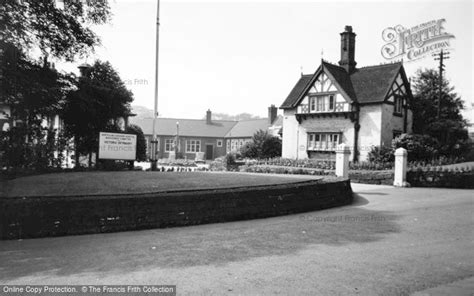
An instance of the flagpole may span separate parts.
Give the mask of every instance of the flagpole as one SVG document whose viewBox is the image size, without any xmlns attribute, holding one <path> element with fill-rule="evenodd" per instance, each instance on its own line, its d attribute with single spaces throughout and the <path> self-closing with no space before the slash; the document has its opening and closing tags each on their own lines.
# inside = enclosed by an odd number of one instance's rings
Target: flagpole
<svg viewBox="0 0 474 296">
<path fill-rule="evenodd" d="M 153 128 L 152 149 L 151 154 L 152 158 L 151 171 L 156 170 L 157 164 L 157 145 L 158 143 L 156 131 L 156 121 L 158 114 L 158 73 L 159 51 L 159 34 L 160 18 L 159 20 L 160 14 L 160 0 L 157 0 L 157 9 L 156 32 L 156 45 L 155 52 L 156 50 L 155 61 L 155 81 L 154 104 Z"/>
</svg>

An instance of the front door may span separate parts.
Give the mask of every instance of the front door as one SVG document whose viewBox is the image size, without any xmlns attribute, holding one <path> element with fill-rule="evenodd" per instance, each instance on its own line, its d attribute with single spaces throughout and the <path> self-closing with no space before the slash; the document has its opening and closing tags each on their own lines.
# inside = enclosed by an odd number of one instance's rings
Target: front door
<svg viewBox="0 0 474 296">
<path fill-rule="evenodd" d="M 213 145 L 211 145 L 207 144 L 206 147 L 206 160 L 212 160 L 213 158 Z"/>
</svg>

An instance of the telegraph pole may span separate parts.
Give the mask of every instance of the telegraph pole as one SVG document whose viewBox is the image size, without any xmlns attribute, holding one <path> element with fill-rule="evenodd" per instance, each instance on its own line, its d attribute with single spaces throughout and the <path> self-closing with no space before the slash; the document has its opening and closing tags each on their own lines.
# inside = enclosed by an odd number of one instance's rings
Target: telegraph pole
<svg viewBox="0 0 474 296">
<path fill-rule="evenodd" d="M 443 62 L 445 59 L 449 59 L 449 52 L 444 52 L 442 49 L 441 52 L 437 54 L 434 54 L 435 58 L 434 60 L 438 60 L 440 61 L 439 68 L 439 81 L 438 100 L 438 104 L 437 117 L 439 121 L 441 114 L 441 110 L 442 90 L 442 81 L 443 83 L 442 77 L 442 73 L 444 69 L 445 65 L 444 66 Z"/>
<path fill-rule="evenodd" d="M 153 128 L 152 126 L 153 133 L 152 144 L 151 159 L 152 157 L 151 169 L 152 171 L 156 170 L 157 164 L 157 146 L 158 142 L 156 132 L 156 121 L 158 114 L 158 72 L 159 50 L 159 34 L 160 18 L 159 20 L 160 12 L 160 0 L 157 0 L 157 11 L 156 34 L 156 41 L 155 72 L 155 82 L 154 105 Z"/>
</svg>

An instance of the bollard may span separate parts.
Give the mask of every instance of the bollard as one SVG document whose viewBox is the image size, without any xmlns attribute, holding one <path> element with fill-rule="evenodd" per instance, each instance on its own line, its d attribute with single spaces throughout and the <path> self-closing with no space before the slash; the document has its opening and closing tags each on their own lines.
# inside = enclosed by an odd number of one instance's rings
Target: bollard
<svg viewBox="0 0 474 296">
<path fill-rule="evenodd" d="M 349 160 L 351 152 L 349 148 L 345 143 L 338 145 L 336 152 L 336 175 L 337 177 L 341 177 L 348 178 L 349 176 Z"/>
<path fill-rule="evenodd" d="M 394 181 L 393 185 L 399 187 L 407 187 L 409 186 L 407 182 L 406 183 L 407 161 L 407 156 L 408 154 L 406 149 L 402 148 L 398 148 L 395 152 L 395 164 Z"/>
</svg>

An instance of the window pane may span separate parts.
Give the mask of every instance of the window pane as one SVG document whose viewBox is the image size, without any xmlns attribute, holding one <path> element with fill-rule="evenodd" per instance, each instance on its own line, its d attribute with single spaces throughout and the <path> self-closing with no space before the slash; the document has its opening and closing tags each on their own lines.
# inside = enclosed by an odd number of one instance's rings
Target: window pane
<svg viewBox="0 0 474 296">
<path fill-rule="evenodd" d="M 329 110 L 334 110 L 334 100 L 335 102 L 334 97 L 332 94 L 329 98 Z"/>
<path fill-rule="evenodd" d="M 318 98 L 318 102 L 317 111 L 324 111 L 324 97 L 318 97 L 317 100 Z"/>
</svg>

